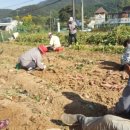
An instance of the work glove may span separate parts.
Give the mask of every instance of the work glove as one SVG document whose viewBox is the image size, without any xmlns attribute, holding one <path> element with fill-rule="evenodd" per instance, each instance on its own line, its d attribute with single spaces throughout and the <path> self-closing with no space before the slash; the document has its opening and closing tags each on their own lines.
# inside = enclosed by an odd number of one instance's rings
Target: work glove
<svg viewBox="0 0 130 130">
<path fill-rule="evenodd" d="M 43 70 L 45 70 L 46 69 L 46 65 L 45 64 Z"/>
</svg>

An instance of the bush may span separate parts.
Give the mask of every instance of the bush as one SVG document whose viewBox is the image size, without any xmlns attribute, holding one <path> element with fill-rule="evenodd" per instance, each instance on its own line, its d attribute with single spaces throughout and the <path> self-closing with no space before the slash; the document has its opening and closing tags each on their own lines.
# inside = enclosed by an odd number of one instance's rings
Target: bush
<svg viewBox="0 0 130 130">
<path fill-rule="evenodd" d="M 2 31 L 0 33 L 0 42 L 8 41 L 10 37 L 11 38 L 13 34 L 13 32 L 3 31 Z"/>
<path fill-rule="evenodd" d="M 125 49 L 121 46 L 105 45 L 100 45 L 96 46 L 93 46 L 91 49 L 91 51 L 99 51 L 105 53 L 111 53 L 116 54 L 114 53 L 122 54 L 124 50 Z"/>
<path fill-rule="evenodd" d="M 129 26 L 121 25 L 119 26 L 114 28 L 112 31 L 108 32 L 84 32 L 78 31 L 77 34 L 77 41 L 78 39 L 77 45 L 73 48 L 84 48 L 80 45 L 108 45 L 106 46 L 115 45 L 122 45 L 123 41 L 130 36 L 130 28 Z M 20 33 L 22 34 L 18 37 L 17 42 L 26 42 L 30 44 L 41 44 L 39 43 L 47 44 L 49 43 L 48 34 L 44 32 L 45 33 Z M 68 43 L 68 32 L 63 32 L 61 33 L 56 33 L 57 37 L 58 35 L 60 39 L 62 45 L 67 45 Z"/>
<path fill-rule="evenodd" d="M 129 26 L 121 25 L 117 27 L 116 27 L 110 32 L 90 32 L 89 34 L 87 33 L 78 34 L 78 42 L 79 40 L 81 44 L 83 43 L 86 44 L 84 43 L 90 44 L 94 44 L 99 45 L 97 44 L 110 45 L 118 45 L 116 44 L 122 45 L 123 41 L 127 38 L 130 37 L 130 28 Z M 81 43 L 81 39 L 82 39 L 82 43 Z"/>
<path fill-rule="evenodd" d="M 40 33 L 34 33 L 30 34 L 26 33 L 21 33 L 20 36 L 15 40 L 18 42 L 25 42 L 26 44 L 26 42 L 31 44 L 38 43 L 36 44 L 40 43 L 47 44 L 48 40 L 48 38 L 47 34 L 43 33 L 44 34 Z"/>
</svg>

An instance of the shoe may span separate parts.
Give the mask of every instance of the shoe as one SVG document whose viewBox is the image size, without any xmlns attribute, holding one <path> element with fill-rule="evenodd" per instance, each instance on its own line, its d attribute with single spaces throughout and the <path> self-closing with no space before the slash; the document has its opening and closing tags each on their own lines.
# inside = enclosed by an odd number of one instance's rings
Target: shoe
<svg viewBox="0 0 130 130">
<path fill-rule="evenodd" d="M 77 114 L 73 115 L 74 114 L 62 114 L 61 117 L 62 122 L 67 125 L 71 125 L 69 126 L 74 125 L 78 125 L 78 118 Z"/>
<path fill-rule="evenodd" d="M 28 70 L 29 71 L 33 69 L 32 67 L 29 67 Z"/>
<path fill-rule="evenodd" d="M 7 119 L 5 120 L 1 120 L 0 123 L 0 130 L 8 126 L 9 122 L 9 120 Z"/>
</svg>

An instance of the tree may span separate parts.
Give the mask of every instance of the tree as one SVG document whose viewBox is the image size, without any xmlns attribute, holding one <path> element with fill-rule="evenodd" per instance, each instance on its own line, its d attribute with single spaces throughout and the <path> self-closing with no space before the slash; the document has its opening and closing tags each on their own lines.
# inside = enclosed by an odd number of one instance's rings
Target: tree
<svg viewBox="0 0 130 130">
<path fill-rule="evenodd" d="M 72 17 L 73 13 L 73 11 L 72 6 L 67 6 L 63 8 L 59 11 L 59 17 L 60 21 L 65 22 L 63 21 L 68 21 L 69 17 Z M 76 9 L 76 14 L 78 12 Z"/>
<path fill-rule="evenodd" d="M 130 0 L 118 0 L 118 7 L 119 9 L 123 9 L 123 7 L 130 5 Z"/>
<path fill-rule="evenodd" d="M 32 23 L 32 17 L 33 16 L 30 15 L 22 17 L 23 24 L 28 25 Z"/>
</svg>

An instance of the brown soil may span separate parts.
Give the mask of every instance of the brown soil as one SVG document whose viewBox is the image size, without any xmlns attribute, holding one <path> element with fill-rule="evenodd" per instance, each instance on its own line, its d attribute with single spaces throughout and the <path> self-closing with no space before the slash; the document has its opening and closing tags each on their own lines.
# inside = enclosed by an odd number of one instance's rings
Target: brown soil
<svg viewBox="0 0 130 130">
<path fill-rule="evenodd" d="M 35 70 L 36 71 L 27 72 L 24 70 L 17 70 L 14 68 L 16 64 L 18 58 L 23 52 L 32 47 L 15 45 L 13 44 L 1 43 L 0 46 L 0 104 L 0 119 L 4 119 L 9 118 L 10 122 L 8 130 L 44 130 L 52 128 L 58 128 L 62 130 L 69 130 L 68 127 L 63 125 L 60 121 L 60 117 L 62 113 L 79 113 L 83 114 L 87 116 L 96 116 L 103 115 L 109 111 L 115 104 L 120 96 L 123 88 L 127 82 L 128 76 L 124 78 L 121 72 L 118 71 L 119 67 L 120 55 L 114 54 L 105 54 L 97 52 L 78 51 L 67 48 L 62 52 L 55 52 L 47 53 L 44 58 L 44 62 L 47 66 L 47 69 L 45 71 L 41 71 Z"/>
</svg>

